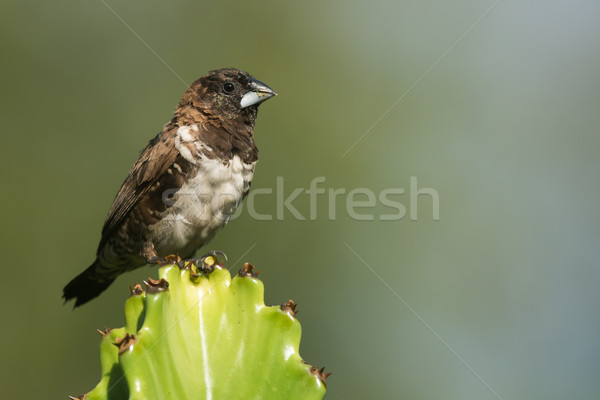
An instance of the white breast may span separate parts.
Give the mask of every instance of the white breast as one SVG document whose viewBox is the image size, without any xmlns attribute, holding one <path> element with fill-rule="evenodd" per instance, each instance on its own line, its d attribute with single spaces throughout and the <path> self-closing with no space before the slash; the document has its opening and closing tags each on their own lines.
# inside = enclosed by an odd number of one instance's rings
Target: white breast
<svg viewBox="0 0 600 400">
<path fill-rule="evenodd" d="M 222 226 L 226 224 L 241 202 L 244 194 L 248 191 L 253 175 L 255 163 L 245 164 L 237 155 L 227 163 L 219 160 L 209 160 L 204 158 L 196 163 L 199 169 L 195 177 L 188 180 L 180 190 L 175 193 L 170 203 L 168 215 L 155 225 L 156 239 L 155 246 L 160 254 L 177 253 L 184 257 L 191 256 L 195 250 L 210 240 Z"/>
</svg>

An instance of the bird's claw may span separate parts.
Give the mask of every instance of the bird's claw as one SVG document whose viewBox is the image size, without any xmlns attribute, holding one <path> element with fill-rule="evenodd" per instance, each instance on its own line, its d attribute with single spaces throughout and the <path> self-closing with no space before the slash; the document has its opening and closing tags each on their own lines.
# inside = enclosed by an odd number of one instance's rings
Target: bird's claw
<svg viewBox="0 0 600 400">
<path fill-rule="evenodd" d="M 146 260 L 148 264 L 157 264 L 161 266 L 169 264 L 179 264 L 181 261 L 181 257 L 178 255 L 172 254 L 165 257 L 152 256 Z"/>
<path fill-rule="evenodd" d="M 195 277 L 199 276 L 198 273 L 203 273 L 207 274 L 213 271 L 216 265 L 222 265 L 219 259 L 219 256 L 223 257 L 226 261 L 228 259 L 227 255 L 223 252 L 219 250 L 212 250 L 204 255 L 198 258 L 192 258 L 183 260 L 179 258 L 173 262 L 178 265 L 180 269 L 189 269 L 194 276 Z"/>
<path fill-rule="evenodd" d="M 220 255 L 226 260 L 228 259 L 227 255 L 223 252 L 219 250 L 212 250 L 204 255 L 198 258 L 190 260 L 193 264 L 197 266 L 198 269 L 204 272 L 212 272 L 212 271 L 216 265 L 221 265 L 219 258 Z"/>
<path fill-rule="evenodd" d="M 219 265 L 221 264 L 218 256 L 222 256 L 225 260 L 229 260 L 226 254 L 222 251 L 218 250 L 211 250 L 206 254 L 197 259 L 198 263 L 204 266 L 210 267 L 214 267 L 214 265 Z"/>
<path fill-rule="evenodd" d="M 157 265 L 161 266 L 167 263 L 167 259 L 163 257 L 154 256 L 147 258 L 146 261 L 149 264 L 157 264 Z"/>
</svg>

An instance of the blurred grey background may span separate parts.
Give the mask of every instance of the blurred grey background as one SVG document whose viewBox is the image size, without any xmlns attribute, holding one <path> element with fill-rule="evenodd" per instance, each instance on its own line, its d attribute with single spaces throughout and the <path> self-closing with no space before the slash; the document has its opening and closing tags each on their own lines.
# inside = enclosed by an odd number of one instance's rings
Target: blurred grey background
<svg viewBox="0 0 600 400">
<path fill-rule="evenodd" d="M 1 351 L 3 398 L 62 398 L 91 390 L 100 378 L 97 328 L 123 326 L 123 304 L 129 285 L 157 273 L 149 267 L 121 277 L 104 295 L 77 311 L 61 304 L 61 287 L 92 262 L 104 218 L 123 179 L 142 148 L 169 118 L 185 87 L 176 74 L 188 84 L 211 69 L 234 66 L 245 69 L 281 94 L 261 107 L 255 133 L 261 156 L 252 189 L 276 189 L 277 177 L 283 177 L 285 196 L 324 176 L 323 189 L 346 189 L 335 201 L 337 218 L 328 218 L 329 195 L 317 197 L 316 220 L 309 219 L 310 198 L 302 193 L 293 204 L 307 219 L 298 221 L 289 211 L 270 221 L 254 220 L 246 211 L 226 227 L 210 246 L 227 252 L 234 271 L 246 260 L 261 268 L 267 304 L 279 304 L 292 297 L 299 305 L 303 334 L 300 352 L 306 361 L 331 371 L 326 399 L 597 399 L 599 395 L 600 341 L 599 240 L 600 150 L 600 3 L 592 1 L 369 1 L 239 2 L 61 1 L 3 2 L 0 6 L 2 165 L 1 242 L 3 263 Z M 344 210 L 348 192 L 359 187 L 377 194 L 386 189 L 405 188 L 405 194 L 388 197 L 407 207 L 405 218 L 383 222 L 380 217 L 397 211 L 376 199 L 376 207 L 356 209 L 374 220 L 355 220 Z M 439 221 L 433 220 L 431 196 L 418 196 L 418 220 L 410 220 L 410 177 L 439 194 Z M 276 194 L 256 196 L 256 211 L 276 217 Z"/>
</svg>

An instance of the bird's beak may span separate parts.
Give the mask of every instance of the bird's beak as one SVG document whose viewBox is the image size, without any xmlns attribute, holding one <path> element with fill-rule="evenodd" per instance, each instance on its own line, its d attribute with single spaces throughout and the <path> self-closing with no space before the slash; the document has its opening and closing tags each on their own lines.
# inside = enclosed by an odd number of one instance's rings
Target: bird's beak
<svg viewBox="0 0 600 400">
<path fill-rule="evenodd" d="M 270 98 L 278 94 L 264 83 L 256 79 L 251 77 L 249 86 L 250 90 L 242 97 L 240 104 L 242 109 L 252 105 L 257 105 Z"/>
</svg>

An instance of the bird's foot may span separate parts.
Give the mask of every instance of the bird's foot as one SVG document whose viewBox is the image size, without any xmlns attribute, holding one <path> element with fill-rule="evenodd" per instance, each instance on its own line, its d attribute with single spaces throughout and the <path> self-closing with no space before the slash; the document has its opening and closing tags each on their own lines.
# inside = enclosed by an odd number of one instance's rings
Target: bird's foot
<svg viewBox="0 0 600 400">
<path fill-rule="evenodd" d="M 158 265 L 162 265 L 166 263 L 166 258 L 155 256 L 153 256 L 146 259 L 146 261 L 147 263 L 152 265 L 156 264 Z"/>
<path fill-rule="evenodd" d="M 228 259 L 226 254 L 219 250 L 211 250 L 211 251 L 202 256 L 198 258 L 191 258 L 193 259 L 179 261 L 178 265 L 182 268 L 190 268 L 191 272 L 195 272 L 193 266 L 199 272 L 207 274 L 213 271 L 216 265 L 222 265 L 218 257 L 221 256 L 226 260 Z"/>
<path fill-rule="evenodd" d="M 181 261 L 181 257 L 178 255 L 172 254 L 165 257 L 152 256 L 148 258 L 146 260 L 148 264 L 157 264 L 160 266 L 168 264 L 179 264 Z"/>
<path fill-rule="evenodd" d="M 218 257 L 221 256 L 226 260 L 228 259 L 227 255 L 223 252 L 219 250 L 212 250 L 207 253 L 199 258 L 195 260 L 195 263 L 198 267 L 207 272 L 212 272 L 212 271 L 216 265 L 222 265 Z"/>
</svg>

